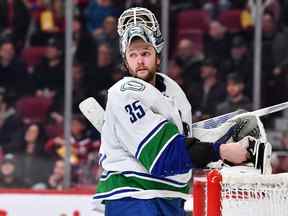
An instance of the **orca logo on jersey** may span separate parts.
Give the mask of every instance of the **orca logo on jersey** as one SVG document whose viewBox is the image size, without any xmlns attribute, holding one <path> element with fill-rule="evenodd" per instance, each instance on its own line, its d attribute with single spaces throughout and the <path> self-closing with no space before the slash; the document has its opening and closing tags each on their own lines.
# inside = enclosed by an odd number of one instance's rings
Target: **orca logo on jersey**
<svg viewBox="0 0 288 216">
<path fill-rule="evenodd" d="M 131 80 L 127 82 L 126 82 L 123 84 L 122 85 L 120 89 L 122 91 L 130 90 L 135 91 L 144 91 L 145 87 L 145 85 L 135 80 Z"/>
</svg>

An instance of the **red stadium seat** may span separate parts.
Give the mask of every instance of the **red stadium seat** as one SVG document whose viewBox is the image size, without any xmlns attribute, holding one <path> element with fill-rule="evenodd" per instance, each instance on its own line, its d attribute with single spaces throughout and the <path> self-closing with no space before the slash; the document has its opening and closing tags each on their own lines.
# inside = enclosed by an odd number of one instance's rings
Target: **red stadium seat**
<svg viewBox="0 0 288 216">
<path fill-rule="evenodd" d="M 177 31 L 190 29 L 197 30 L 207 31 L 210 19 L 208 12 L 200 10 L 186 10 L 178 13 L 177 18 Z"/>
<path fill-rule="evenodd" d="M 228 31 L 233 32 L 237 32 L 242 30 L 241 21 L 241 10 L 229 10 L 221 13 L 219 17 L 219 21 L 226 27 L 228 28 Z"/>
<path fill-rule="evenodd" d="M 43 97 L 37 97 L 27 96 L 29 97 L 24 97 L 19 99 L 16 104 L 16 111 L 24 121 L 33 122 L 44 122 L 46 119 L 49 110 L 53 102 L 51 98 Z"/>
<path fill-rule="evenodd" d="M 32 67 L 40 62 L 40 61 L 44 55 L 46 51 L 46 47 L 27 47 L 29 48 L 25 48 L 22 52 L 22 59 L 24 60 L 28 67 Z"/>
<path fill-rule="evenodd" d="M 0 210 L 0 216 L 7 216 L 8 215 L 6 211 L 1 209 Z"/>
<path fill-rule="evenodd" d="M 76 4 L 79 5 L 86 5 L 90 2 L 87 0 L 75 0 Z"/>
<path fill-rule="evenodd" d="M 195 48 L 202 50 L 203 46 L 203 32 L 201 30 L 197 30 L 189 29 L 191 30 L 187 29 L 189 30 L 181 30 L 178 32 L 177 33 L 177 41 L 179 41 L 183 39 L 189 39 L 195 44 Z"/>
</svg>

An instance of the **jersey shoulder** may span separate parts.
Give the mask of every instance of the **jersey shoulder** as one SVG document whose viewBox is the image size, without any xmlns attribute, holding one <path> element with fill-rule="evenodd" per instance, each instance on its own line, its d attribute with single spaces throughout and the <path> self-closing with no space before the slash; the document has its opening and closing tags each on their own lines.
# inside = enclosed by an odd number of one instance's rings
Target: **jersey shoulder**
<svg viewBox="0 0 288 216">
<path fill-rule="evenodd" d="M 164 79 L 164 83 L 166 86 L 166 88 L 168 88 L 172 86 L 172 87 L 177 89 L 178 90 L 184 91 L 182 89 L 176 81 L 171 78 L 167 75 L 162 73 L 158 73 L 156 74 L 160 76 Z"/>
<path fill-rule="evenodd" d="M 148 83 L 140 79 L 132 77 L 124 77 L 124 78 L 115 83 L 108 91 L 108 95 L 116 95 L 122 97 L 120 96 L 125 96 L 129 95 L 138 94 L 144 91 L 147 87 L 147 85 Z"/>
</svg>

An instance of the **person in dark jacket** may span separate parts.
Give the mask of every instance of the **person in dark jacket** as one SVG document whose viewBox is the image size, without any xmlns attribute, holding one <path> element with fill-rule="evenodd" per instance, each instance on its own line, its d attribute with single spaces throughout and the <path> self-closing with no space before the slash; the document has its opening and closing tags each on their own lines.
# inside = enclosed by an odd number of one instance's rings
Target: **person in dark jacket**
<svg viewBox="0 0 288 216">
<path fill-rule="evenodd" d="M 13 42 L 8 38 L 4 38 L 0 43 L 0 78 L 1 76 L 0 83 L 0 87 L 4 93 L 4 95 L 13 101 L 15 101 L 22 96 L 29 94 L 29 92 L 33 90 L 33 87 L 30 82 L 30 77 L 27 71 L 26 65 L 16 55 L 15 46 Z"/>
<path fill-rule="evenodd" d="M 245 84 L 242 78 L 239 74 L 235 73 L 232 73 L 227 76 L 227 85 L 226 83 L 227 96 L 226 100 L 217 106 L 217 114 L 224 114 L 235 111 L 239 109 L 243 109 L 249 111 L 252 109 L 252 104 L 250 100 L 247 96 L 244 95 Z"/>
<path fill-rule="evenodd" d="M 0 188 L 23 188 L 27 187 L 27 186 L 22 179 L 17 177 L 16 174 L 16 162 L 13 154 L 6 154 L 3 160 L 1 161 L 0 166 Z"/>
<path fill-rule="evenodd" d="M 188 96 L 189 100 L 193 102 L 193 113 L 197 115 L 197 118 L 207 118 L 213 116 L 215 116 L 216 110 L 217 105 L 223 101 L 224 101 L 226 96 L 225 85 L 218 77 L 219 72 L 218 71 L 218 67 L 216 63 L 215 59 L 210 58 L 206 58 L 202 63 L 200 70 L 201 82 L 200 84 L 192 83 L 190 88 L 188 91 Z"/>
<path fill-rule="evenodd" d="M 23 47 L 25 41 L 29 26 L 31 18 L 31 16 L 26 4 L 24 0 L 1 0 L 0 3 L 0 32 L 4 32 L 7 33 L 12 34 L 16 43 L 17 47 Z"/>
</svg>

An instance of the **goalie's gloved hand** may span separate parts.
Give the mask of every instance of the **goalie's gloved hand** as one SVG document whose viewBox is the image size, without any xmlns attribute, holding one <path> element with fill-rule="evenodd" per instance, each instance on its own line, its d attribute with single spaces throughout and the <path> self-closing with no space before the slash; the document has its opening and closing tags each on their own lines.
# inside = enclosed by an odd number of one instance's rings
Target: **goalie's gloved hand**
<svg viewBox="0 0 288 216">
<path fill-rule="evenodd" d="M 247 150 L 248 147 L 250 142 L 249 139 L 249 137 L 246 137 L 244 138 L 238 142 L 234 142 L 223 144 L 220 147 L 220 156 L 223 161 L 224 159 L 224 162 L 230 165 L 237 165 L 242 163 L 248 160 L 249 156 L 249 152 Z"/>
<path fill-rule="evenodd" d="M 232 136 L 234 141 L 237 142 L 243 139 L 244 137 L 249 136 L 253 137 L 257 139 L 260 138 L 260 130 L 256 116 L 249 114 L 243 114 L 245 115 L 240 115 L 239 117 L 232 120 L 233 121 L 235 121 L 234 132 Z"/>
<path fill-rule="evenodd" d="M 261 170 L 261 173 L 267 174 L 271 174 L 272 170 L 271 165 L 271 159 L 272 149 L 271 144 L 267 142 L 265 143 L 261 142 L 260 140 L 250 136 L 246 136 L 238 142 L 236 143 L 230 143 L 222 145 L 220 148 L 224 148 L 224 151 L 221 156 L 224 161 L 224 163 L 231 166 L 241 164 L 252 164 L 255 169 L 257 169 Z M 238 156 L 243 156 L 243 149 L 245 149 L 246 153 L 246 159 L 242 159 Z M 237 156 L 237 153 L 233 153 L 233 151 L 238 151 L 239 155 Z M 241 159 L 239 160 L 237 162 L 236 158 Z M 238 145 L 238 147 L 236 146 L 232 146 L 234 145 Z M 219 149 L 222 150 L 223 152 L 223 149 Z"/>
</svg>

